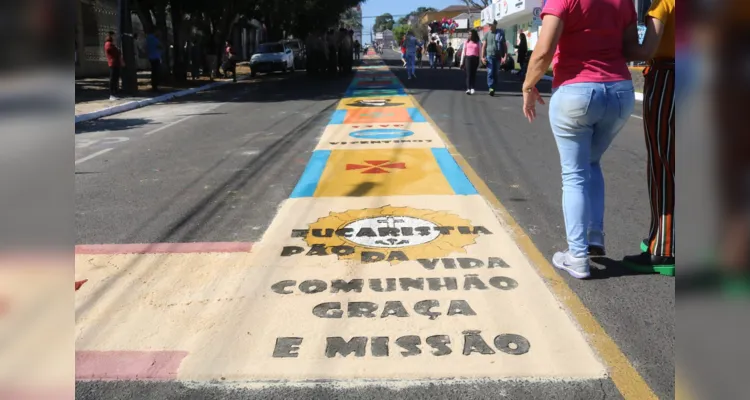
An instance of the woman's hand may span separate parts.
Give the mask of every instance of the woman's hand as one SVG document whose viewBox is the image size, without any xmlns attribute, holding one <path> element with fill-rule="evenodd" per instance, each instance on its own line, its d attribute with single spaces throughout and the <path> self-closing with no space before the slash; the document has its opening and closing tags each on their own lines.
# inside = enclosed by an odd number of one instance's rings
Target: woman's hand
<svg viewBox="0 0 750 400">
<path fill-rule="evenodd" d="M 526 116 L 530 123 L 536 118 L 536 103 L 544 105 L 545 103 L 536 87 L 532 87 L 531 90 L 523 89 L 523 101 L 524 99 L 523 110 L 525 116 Z"/>
</svg>

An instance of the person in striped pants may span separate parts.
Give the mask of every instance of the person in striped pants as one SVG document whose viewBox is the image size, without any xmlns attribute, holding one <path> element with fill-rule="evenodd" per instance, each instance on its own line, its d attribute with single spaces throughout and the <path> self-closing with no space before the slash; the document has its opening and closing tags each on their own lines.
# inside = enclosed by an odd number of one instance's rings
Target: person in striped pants
<svg viewBox="0 0 750 400">
<path fill-rule="evenodd" d="M 648 238 L 641 243 L 641 254 L 624 257 L 623 263 L 626 267 L 641 272 L 652 272 L 673 276 L 675 272 L 675 233 L 674 229 L 675 189 L 675 21 L 675 0 L 654 0 L 647 14 L 647 30 L 642 44 L 638 43 L 637 26 L 633 25 L 628 34 L 629 42 L 623 47 L 627 58 L 635 61 L 648 60 L 648 67 L 644 70 L 645 82 L 643 108 L 643 114 L 648 166 L 647 174 L 651 215 L 651 224 Z"/>
</svg>

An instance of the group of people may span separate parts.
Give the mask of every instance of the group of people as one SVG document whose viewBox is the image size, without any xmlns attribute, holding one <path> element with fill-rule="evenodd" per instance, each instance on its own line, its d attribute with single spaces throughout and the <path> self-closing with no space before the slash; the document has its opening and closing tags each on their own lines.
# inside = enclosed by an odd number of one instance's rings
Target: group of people
<svg viewBox="0 0 750 400">
<path fill-rule="evenodd" d="M 639 43 L 636 12 L 632 0 L 548 0 L 542 11 L 543 24 L 540 36 L 530 60 L 523 87 L 523 112 L 531 123 L 536 117 L 536 105 L 544 102 L 536 86 L 551 64 L 553 68 L 552 96 L 549 102 L 549 120 L 560 157 L 562 176 L 562 203 L 568 248 L 553 255 L 552 264 L 576 278 L 590 277 L 589 256 L 605 256 L 605 181 L 602 171 L 601 158 L 630 117 L 635 105 L 635 92 L 627 61 L 646 61 L 643 118 L 647 156 L 647 183 L 649 194 L 651 223 L 640 246 L 640 253 L 624 257 L 622 265 L 636 271 L 674 275 L 675 259 L 675 80 L 675 0 L 653 0 L 646 17 L 646 31 L 643 42 Z"/>
<path fill-rule="evenodd" d="M 115 32 L 109 31 L 105 38 L 104 51 L 110 72 L 109 81 L 110 100 L 118 100 L 120 95 L 120 81 L 122 73 L 122 69 L 125 65 L 122 49 L 116 45 Z M 161 39 L 161 33 L 158 29 L 146 35 L 145 51 L 149 60 L 151 75 L 151 87 L 153 92 L 158 92 L 161 81 L 162 71 L 162 60 L 164 49 Z M 190 66 L 189 70 L 194 81 L 199 77 L 201 68 L 205 68 L 205 56 L 197 38 L 185 44 L 185 52 Z M 234 82 L 237 80 L 236 71 L 237 55 L 230 41 L 226 41 L 222 51 L 223 57 L 220 67 L 220 71 L 225 79 L 230 73 Z"/>
</svg>

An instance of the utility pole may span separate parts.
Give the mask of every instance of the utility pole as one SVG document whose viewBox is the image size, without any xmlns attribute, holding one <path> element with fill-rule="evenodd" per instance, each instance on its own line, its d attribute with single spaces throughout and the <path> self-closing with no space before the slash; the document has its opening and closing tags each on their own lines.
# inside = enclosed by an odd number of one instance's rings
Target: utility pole
<svg viewBox="0 0 750 400">
<path fill-rule="evenodd" d="M 137 90 L 137 67 L 135 59 L 135 50 L 133 34 L 132 21 L 129 6 L 129 0 L 118 0 L 119 28 L 119 34 L 125 65 L 122 71 L 122 86 L 123 92 L 132 95 L 136 94 Z"/>
</svg>

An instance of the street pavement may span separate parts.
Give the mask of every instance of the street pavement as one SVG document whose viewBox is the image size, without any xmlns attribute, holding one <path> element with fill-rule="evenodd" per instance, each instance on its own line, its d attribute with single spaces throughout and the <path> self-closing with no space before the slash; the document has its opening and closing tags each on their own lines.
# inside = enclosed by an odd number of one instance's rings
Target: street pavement
<svg viewBox="0 0 750 400">
<path fill-rule="evenodd" d="M 368 58 L 354 77 L 310 77 L 300 73 L 267 77 L 76 125 L 76 281 L 87 280 L 76 293 L 76 397 L 93 399 L 346 398 L 366 399 L 621 398 L 674 397 L 674 280 L 659 276 L 629 274 L 616 260 L 637 250 L 648 222 L 643 138 L 638 110 L 603 160 L 607 182 L 607 258 L 595 260 L 592 280 L 578 281 L 557 273 L 543 260 L 565 246 L 558 157 L 543 107 L 533 125 L 522 117 L 519 81 L 505 74 L 496 97 L 487 96 L 481 85 L 476 96 L 464 95 L 462 70 L 419 70 L 417 79 L 408 81 L 396 53 L 386 49 L 384 67 L 379 57 Z"/>
</svg>

